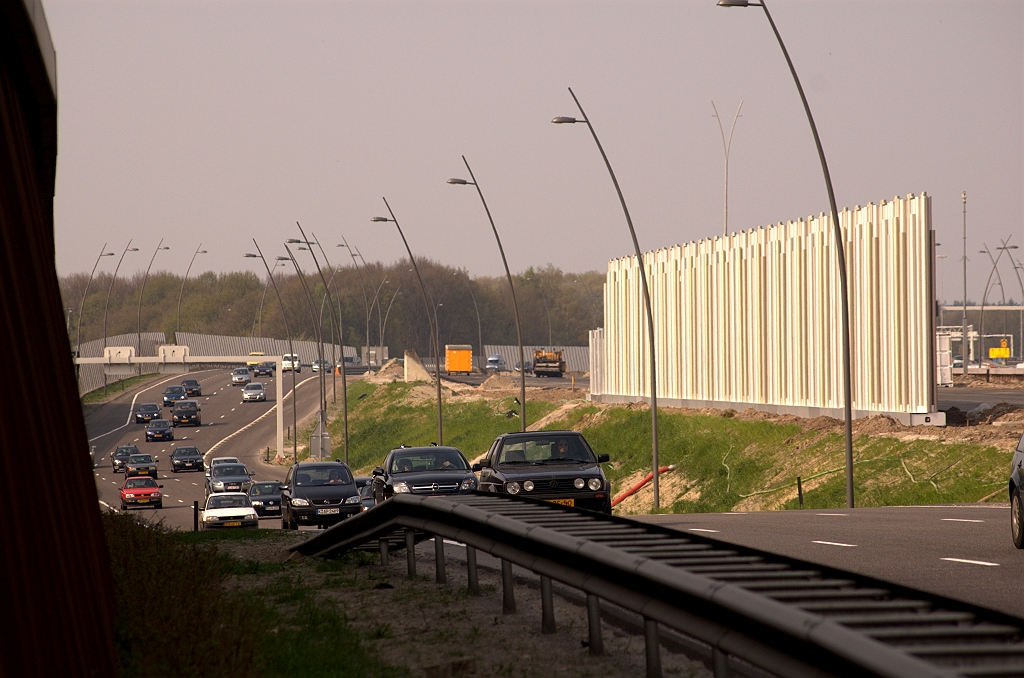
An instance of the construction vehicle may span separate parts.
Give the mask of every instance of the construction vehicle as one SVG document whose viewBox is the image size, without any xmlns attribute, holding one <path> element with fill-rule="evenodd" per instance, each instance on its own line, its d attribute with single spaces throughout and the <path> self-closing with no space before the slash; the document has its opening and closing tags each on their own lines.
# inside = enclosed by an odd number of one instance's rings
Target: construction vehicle
<svg viewBox="0 0 1024 678">
<path fill-rule="evenodd" d="M 471 345 L 445 345 L 445 370 L 447 374 L 460 373 L 471 374 L 473 371 L 473 357 Z"/>
<path fill-rule="evenodd" d="M 562 350 L 550 350 L 538 349 L 534 351 L 533 364 L 533 372 L 536 377 L 544 376 L 561 378 L 566 370 L 566 364 L 562 357 Z"/>
</svg>

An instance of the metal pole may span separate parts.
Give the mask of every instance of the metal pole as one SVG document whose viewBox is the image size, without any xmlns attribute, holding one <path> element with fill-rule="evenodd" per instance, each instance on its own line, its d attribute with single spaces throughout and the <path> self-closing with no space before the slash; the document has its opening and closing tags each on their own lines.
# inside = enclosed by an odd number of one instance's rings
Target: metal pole
<svg viewBox="0 0 1024 678">
<path fill-rule="evenodd" d="M 967 198 L 965 190 L 962 194 L 963 212 L 963 299 L 962 355 L 962 372 L 964 376 L 968 376 L 969 348 L 969 338 L 967 334 L 967 246 L 966 224 Z"/>
<path fill-rule="evenodd" d="M 644 621 L 646 660 L 646 674 L 647 678 L 662 678 L 662 670 L 660 650 L 660 638 L 658 621 L 644 617 Z"/>
<path fill-rule="evenodd" d="M 285 248 L 294 267 L 307 300 L 317 341 L 318 357 L 321 367 L 318 377 L 320 392 L 318 396 L 319 400 L 319 419 L 321 427 L 321 437 L 323 428 L 326 425 L 325 409 L 326 405 L 322 371 L 323 357 L 322 329 L 317 325 L 314 306 L 311 293 L 308 287 L 308 283 L 305 279 L 304 275 L 294 255 L 286 243 Z"/>
<path fill-rule="evenodd" d="M 407 555 L 407 577 L 413 577 L 416 575 L 415 548 L 415 531 L 411 528 L 405 528 L 404 532 Z"/>
<path fill-rule="evenodd" d="M 369 363 L 369 355 L 370 345 L 369 326 L 371 307 L 369 304 L 363 277 L 364 277 L 363 271 L 360 269 L 358 260 L 352 250 L 349 246 L 344 236 L 342 236 L 343 243 L 338 247 L 345 247 L 349 252 L 355 266 L 364 298 L 364 306 L 366 313 L 366 332 L 365 339 L 367 350 L 367 363 Z M 344 362 L 343 343 L 342 341 L 342 357 Z"/>
<path fill-rule="evenodd" d="M 112 276 L 105 303 L 103 327 L 103 343 L 104 353 L 107 346 L 107 315 L 109 306 L 109 302 L 111 293 L 117 273 L 127 251 L 139 251 L 138 248 L 130 248 L 132 240 L 130 239 L 123 252 Z M 106 374 L 104 374 L 104 391 L 106 395 L 107 383 Z"/>
<path fill-rule="evenodd" d="M 478 307 L 472 287 L 472 281 L 466 272 L 467 286 L 469 292 L 473 303 L 478 325 L 478 348 L 480 352 L 481 361 L 476 365 L 482 369 L 484 356 L 483 355 L 482 330 L 482 325 Z"/>
<path fill-rule="evenodd" d="M 589 654 L 592 656 L 599 656 L 603 655 L 603 643 L 600 614 L 600 600 L 598 596 L 588 593 L 587 598 L 588 619 L 589 633 Z"/>
<path fill-rule="evenodd" d="M 477 555 L 476 550 L 473 546 L 466 545 L 467 573 L 467 582 L 469 594 L 473 596 L 479 596 L 480 592 L 477 563 Z"/>
<path fill-rule="evenodd" d="M 979 365 L 984 356 L 984 311 L 987 299 L 987 294 L 990 288 L 993 273 L 1000 277 L 997 268 L 998 263 L 1004 251 L 1007 251 L 1005 246 L 1009 238 L 1003 241 L 1003 247 L 997 249 L 1000 253 L 994 258 L 986 244 L 982 245 L 986 248 L 978 253 L 987 253 L 992 263 L 992 269 L 989 274 L 984 290 L 980 308 L 979 331 Z M 1005 302 L 1005 293 L 1004 295 L 1004 304 Z"/>
<path fill-rule="evenodd" d="M 84 306 L 96 269 L 101 258 L 105 256 L 113 256 L 113 253 L 105 253 L 107 243 L 104 243 L 101 252 L 98 256 L 90 275 L 79 309 L 79 317 L 77 325 L 77 333 L 75 357 L 80 357 L 81 334 L 82 318 L 84 310 Z M 80 372 L 80 365 L 76 365 L 76 379 Z"/>
<path fill-rule="evenodd" d="M 184 287 L 197 254 L 202 253 L 206 253 L 206 251 L 201 251 L 202 242 L 200 243 L 193 255 L 182 282 L 181 288 L 179 294 L 179 298 L 177 308 L 177 317 L 175 337 L 175 344 L 177 344 L 177 333 L 180 332 L 180 310 Z"/>
<path fill-rule="evenodd" d="M 438 584 L 447 584 L 445 566 L 444 544 L 442 535 L 435 535 L 433 539 L 435 548 L 435 582 Z"/>
<path fill-rule="evenodd" d="M 728 141 L 726 140 L 720 118 L 713 100 L 711 101 L 714 111 L 713 117 L 717 119 L 722 138 L 724 151 L 724 229 L 723 234 L 728 236 L 728 181 L 729 157 L 734 129 L 740 113 L 743 104 L 742 100 L 740 103 L 733 121 Z"/>
<path fill-rule="evenodd" d="M 503 614 L 516 614 L 516 607 L 514 595 L 514 582 L 512 572 L 512 562 L 501 558 L 502 589 L 503 587 Z"/>
<path fill-rule="evenodd" d="M 542 634 L 553 634 L 557 632 L 557 628 L 554 615 L 553 607 L 552 584 L 551 578 L 543 575 L 540 575 L 540 583 L 542 603 Z"/>
<path fill-rule="evenodd" d="M 152 265 L 158 252 L 162 249 L 171 249 L 168 247 L 162 247 L 163 238 L 158 243 L 148 267 L 143 281 L 139 299 L 138 308 L 137 345 L 137 356 L 141 358 L 141 307 L 145 288 Z M 140 363 L 138 370 L 140 376 L 142 368 Z"/>
</svg>

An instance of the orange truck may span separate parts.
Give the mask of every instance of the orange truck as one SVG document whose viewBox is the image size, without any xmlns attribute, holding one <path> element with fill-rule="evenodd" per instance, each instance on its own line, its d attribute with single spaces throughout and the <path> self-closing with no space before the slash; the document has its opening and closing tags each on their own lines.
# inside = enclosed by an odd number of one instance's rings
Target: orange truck
<svg viewBox="0 0 1024 678">
<path fill-rule="evenodd" d="M 445 345 L 445 370 L 447 374 L 460 373 L 471 374 L 473 371 L 473 349 L 471 345 Z"/>
<path fill-rule="evenodd" d="M 561 378 L 566 370 L 566 364 L 563 359 L 561 350 L 550 350 L 539 349 L 534 351 L 533 368 L 534 375 L 539 377 L 544 376 Z"/>
</svg>

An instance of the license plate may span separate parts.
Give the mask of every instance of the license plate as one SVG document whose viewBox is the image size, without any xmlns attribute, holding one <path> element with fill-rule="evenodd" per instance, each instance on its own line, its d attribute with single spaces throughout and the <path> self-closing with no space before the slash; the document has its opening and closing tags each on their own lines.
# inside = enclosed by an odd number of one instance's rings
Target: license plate
<svg viewBox="0 0 1024 678">
<path fill-rule="evenodd" d="M 194 462 L 186 462 L 185 466 L 193 466 L 194 464 Z"/>
<path fill-rule="evenodd" d="M 340 508 L 326 508 L 317 510 L 317 515 L 323 515 L 340 514 Z"/>
<path fill-rule="evenodd" d="M 227 527 L 237 527 L 241 526 L 241 521 L 228 521 L 223 524 Z"/>
<path fill-rule="evenodd" d="M 139 503 L 148 503 L 150 500 L 147 498 L 143 498 L 136 501 Z"/>
<path fill-rule="evenodd" d="M 553 503 L 566 506 L 574 507 L 574 499 L 571 498 L 567 499 L 551 499 L 547 500 L 549 503 Z"/>
</svg>

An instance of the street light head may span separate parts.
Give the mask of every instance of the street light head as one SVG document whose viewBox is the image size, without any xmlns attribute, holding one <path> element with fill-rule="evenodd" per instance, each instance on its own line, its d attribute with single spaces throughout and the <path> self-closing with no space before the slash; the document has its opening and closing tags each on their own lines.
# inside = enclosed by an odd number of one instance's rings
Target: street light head
<svg viewBox="0 0 1024 678">
<path fill-rule="evenodd" d="M 114 256 L 115 254 L 114 252 L 110 252 L 108 253 L 104 253 L 100 256 Z"/>
<path fill-rule="evenodd" d="M 464 179 L 458 178 L 451 178 L 447 180 L 447 184 L 460 185 L 467 185 L 471 183 Z"/>
<path fill-rule="evenodd" d="M 583 120 L 580 120 L 574 117 L 564 116 L 557 116 L 551 120 L 552 123 L 557 124 L 571 124 L 579 122 L 583 122 Z"/>
<path fill-rule="evenodd" d="M 139 251 L 139 248 L 131 247 L 133 248 L 127 248 L 126 251 L 135 252 Z"/>
<path fill-rule="evenodd" d="M 158 247 L 159 250 L 167 250 L 172 249 L 168 246 Z"/>
<path fill-rule="evenodd" d="M 246 253 L 242 256 L 245 258 L 262 258 L 260 255 L 252 253 Z"/>
<path fill-rule="evenodd" d="M 284 262 L 290 261 L 290 258 L 285 256 L 277 256 L 275 261 L 286 261 Z"/>
<path fill-rule="evenodd" d="M 296 249 L 303 251 L 308 251 L 308 248 L 304 246 L 301 246 Z"/>
<path fill-rule="evenodd" d="M 390 221 L 390 219 L 386 217 L 376 216 L 371 218 L 371 222 L 386 222 Z"/>
<path fill-rule="evenodd" d="M 205 250 L 200 250 L 196 253 L 199 254 L 204 254 L 209 253 Z"/>
<path fill-rule="evenodd" d="M 292 238 L 286 239 L 285 243 L 291 244 L 302 243 L 303 241 L 298 239 Z"/>
<path fill-rule="evenodd" d="M 346 247 L 346 245 L 344 244 L 337 244 L 336 247 Z"/>
<path fill-rule="evenodd" d="M 718 6 L 725 7 L 749 7 L 749 0 L 719 0 L 717 3 Z"/>
</svg>

